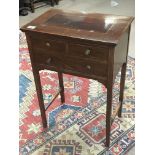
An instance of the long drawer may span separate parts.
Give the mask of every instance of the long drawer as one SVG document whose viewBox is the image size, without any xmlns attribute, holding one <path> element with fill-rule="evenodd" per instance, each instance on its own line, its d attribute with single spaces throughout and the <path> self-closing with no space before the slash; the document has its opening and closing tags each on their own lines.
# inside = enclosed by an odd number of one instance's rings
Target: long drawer
<svg viewBox="0 0 155 155">
<path fill-rule="evenodd" d="M 106 61 L 102 63 L 101 62 L 93 61 L 92 60 L 86 61 L 79 59 L 80 60 L 74 59 L 72 59 L 68 57 L 58 57 L 52 54 L 53 53 L 49 54 L 43 52 L 43 51 L 40 51 L 33 53 L 33 58 L 35 63 L 38 64 L 51 66 L 57 68 L 61 70 L 65 69 L 79 72 L 89 74 L 89 75 L 93 74 L 97 76 L 105 76 L 107 72 L 107 65 Z"/>
</svg>

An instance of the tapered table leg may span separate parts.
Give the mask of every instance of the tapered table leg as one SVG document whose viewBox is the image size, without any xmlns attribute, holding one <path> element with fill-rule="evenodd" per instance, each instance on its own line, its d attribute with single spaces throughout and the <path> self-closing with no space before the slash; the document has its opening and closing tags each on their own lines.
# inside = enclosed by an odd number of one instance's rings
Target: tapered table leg
<svg viewBox="0 0 155 155">
<path fill-rule="evenodd" d="M 33 67 L 34 80 L 35 82 L 37 94 L 39 103 L 40 110 L 41 112 L 41 116 L 44 129 L 45 128 L 47 127 L 47 123 L 46 114 L 44 103 L 42 92 L 41 81 L 40 82 L 39 70 L 38 70 Z"/>
<path fill-rule="evenodd" d="M 51 6 L 54 6 L 54 0 L 50 0 Z"/>
<path fill-rule="evenodd" d="M 125 78 L 126 76 L 126 64 L 125 62 L 122 66 L 121 70 L 121 74 L 120 87 L 120 93 L 119 100 L 121 105 L 118 113 L 118 117 L 121 117 L 122 111 L 123 98 L 124 94 Z"/>
<path fill-rule="evenodd" d="M 59 84 L 60 89 L 61 89 L 60 93 L 61 99 L 61 103 L 64 103 L 65 101 L 64 91 L 63 78 L 63 74 L 60 72 L 58 72 Z"/>
<path fill-rule="evenodd" d="M 30 0 L 30 3 L 31 11 L 33 14 L 35 10 L 34 5 L 34 0 Z"/>
<path fill-rule="evenodd" d="M 106 147 L 109 147 L 110 143 L 110 139 L 111 125 L 111 118 L 112 104 L 112 96 L 113 92 L 112 94 L 113 90 L 112 92 L 113 88 L 113 81 L 112 81 L 108 84 L 107 89 L 107 100 L 106 115 Z"/>
<path fill-rule="evenodd" d="M 58 5 L 59 4 L 59 0 L 55 0 L 55 4 Z"/>
</svg>

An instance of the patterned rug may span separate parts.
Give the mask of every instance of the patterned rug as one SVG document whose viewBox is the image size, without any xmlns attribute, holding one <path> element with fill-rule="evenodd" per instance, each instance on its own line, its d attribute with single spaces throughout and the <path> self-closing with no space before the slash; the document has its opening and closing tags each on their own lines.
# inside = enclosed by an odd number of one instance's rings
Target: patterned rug
<svg viewBox="0 0 155 155">
<path fill-rule="evenodd" d="M 20 120 L 19 121 L 20 139 L 19 143 L 20 147 L 20 155 L 26 155 L 30 154 L 35 155 L 103 155 L 107 153 L 105 146 L 105 120 L 106 98 L 106 91 L 105 87 L 95 80 L 87 79 L 64 74 L 65 98 L 65 104 L 61 105 L 60 96 L 56 99 L 47 112 L 48 124 L 50 127 L 46 130 L 43 129 L 38 104 L 33 76 L 31 66 L 27 45 L 25 39 L 26 39 L 24 34 L 20 32 L 20 44 L 19 55 L 20 68 L 19 83 L 20 87 L 19 92 L 20 96 L 19 97 Z M 134 59 L 129 56 L 128 60 L 124 98 L 123 111 L 122 118 L 116 117 L 111 129 L 111 143 L 108 152 L 109 155 L 123 155 L 133 147 L 135 142 L 134 131 L 134 114 L 135 110 L 134 83 Z M 41 80 L 45 106 L 51 101 L 55 93 L 58 89 L 58 82 L 57 73 L 50 71 L 44 70 L 40 72 Z M 119 85 L 120 73 L 119 73 L 114 84 L 113 95 L 113 112 L 118 104 Z"/>
</svg>

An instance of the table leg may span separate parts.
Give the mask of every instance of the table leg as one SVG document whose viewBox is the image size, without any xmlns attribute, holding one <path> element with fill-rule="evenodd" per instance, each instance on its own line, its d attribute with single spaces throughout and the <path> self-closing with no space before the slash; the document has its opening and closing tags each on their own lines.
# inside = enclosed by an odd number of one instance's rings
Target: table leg
<svg viewBox="0 0 155 155">
<path fill-rule="evenodd" d="M 44 103 L 42 91 L 42 88 L 40 79 L 39 70 L 35 69 L 34 68 L 33 66 L 34 81 L 35 81 L 36 88 L 38 99 L 40 109 L 41 113 L 41 115 L 43 126 L 45 129 L 47 127 L 47 123 L 46 114 Z"/>
<path fill-rule="evenodd" d="M 126 74 L 126 64 L 125 62 L 122 66 L 121 70 L 121 74 L 120 87 L 120 93 L 119 100 L 121 105 L 118 113 L 118 117 L 121 117 L 122 111 L 123 98 L 124 94 L 125 78 Z"/>
<path fill-rule="evenodd" d="M 34 13 L 35 8 L 34 7 L 34 1 L 32 0 L 30 0 L 30 5 L 32 13 Z"/>
<path fill-rule="evenodd" d="M 50 0 L 51 6 L 54 6 L 54 0 Z"/>
<path fill-rule="evenodd" d="M 55 4 L 58 5 L 59 4 L 59 0 L 55 0 Z"/>
<path fill-rule="evenodd" d="M 109 83 L 107 87 L 107 100 L 106 115 L 106 147 L 109 147 L 110 143 L 110 139 L 111 125 L 111 118 L 112 104 L 112 96 L 113 92 L 112 94 L 113 90 L 112 92 L 113 88 L 113 81 L 109 82 Z"/>
<path fill-rule="evenodd" d="M 64 103 L 65 101 L 64 91 L 63 78 L 63 74 L 60 72 L 58 72 L 59 84 L 60 89 L 61 89 L 60 93 L 61 99 L 61 103 Z"/>
</svg>

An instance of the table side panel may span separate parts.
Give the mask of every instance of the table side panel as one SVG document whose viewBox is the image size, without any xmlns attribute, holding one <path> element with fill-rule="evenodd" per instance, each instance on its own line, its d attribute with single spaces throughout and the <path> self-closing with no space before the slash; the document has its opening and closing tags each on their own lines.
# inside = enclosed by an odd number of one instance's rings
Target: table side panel
<svg viewBox="0 0 155 155">
<path fill-rule="evenodd" d="M 123 35 L 120 40 L 118 44 L 117 46 L 116 44 L 114 55 L 114 80 L 115 78 L 123 64 L 124 63 L 127 61 L 128 48 L 129 34 L 129 28 Z"/>
</svg>

